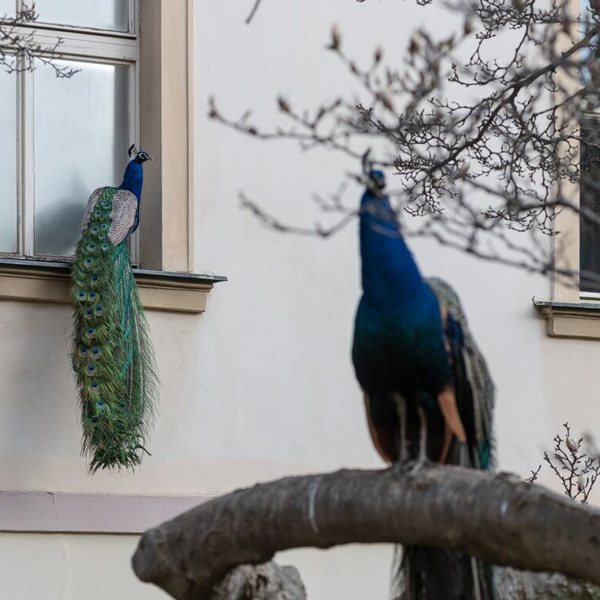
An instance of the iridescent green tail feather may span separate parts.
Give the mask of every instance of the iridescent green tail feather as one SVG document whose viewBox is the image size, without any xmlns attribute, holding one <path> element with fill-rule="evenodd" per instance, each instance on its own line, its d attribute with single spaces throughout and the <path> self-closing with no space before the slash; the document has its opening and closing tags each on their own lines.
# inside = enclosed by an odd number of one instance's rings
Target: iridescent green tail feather
<svg viewBox="0 0 600 600">
<path fill-rule="evenodd" d="M 72 353 L 72 362 L 79 392 L 82 415 L 83 439 L 82 449 L 90 458 L 90 471 L 95 471 L 100 468 L 133 467 L 141 462 L 145 439 L 158 392 L 153 352 L 146 321 L 130 263 L 127 237 L 114 245 L 115 213 L 119 207 L 114 197 L 124 192 L 107 186 L 92 195 L 86 216 L 89 220 L 78 245 L 72 271 L 71 295 L 74 312 L 74 331 Z"/>
</svg>

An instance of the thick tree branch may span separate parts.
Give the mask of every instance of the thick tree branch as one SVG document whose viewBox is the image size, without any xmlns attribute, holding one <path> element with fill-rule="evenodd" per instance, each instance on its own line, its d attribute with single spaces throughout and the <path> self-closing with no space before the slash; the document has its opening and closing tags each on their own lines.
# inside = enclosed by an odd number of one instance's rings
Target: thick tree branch
<svg viewBox="0 0 600 600">
<path fill-rule="evenodd" d="M 133 558 L 133 568 L 141 580 L 154 583 L 179 600 L 189 600 L 208 597 L 213 587 L 236 565 L 269 561 L 277 551 L 301 547 L 325 548 L 348 543 L 389 543 L 420 544 L 458 548 L 492 563 L 536 571 L 549 571 L 600 583 L 600 511 L 582 506 L 540 487 L 526 483 L 509 474 L 493 474 L 454 467 L 429 466 L 415 474 L 395 468 L 381 471 L 342 471 L 330 474 L 288 478 L 238 491 L 206 503 L 144 534 Z"/>
</svg>

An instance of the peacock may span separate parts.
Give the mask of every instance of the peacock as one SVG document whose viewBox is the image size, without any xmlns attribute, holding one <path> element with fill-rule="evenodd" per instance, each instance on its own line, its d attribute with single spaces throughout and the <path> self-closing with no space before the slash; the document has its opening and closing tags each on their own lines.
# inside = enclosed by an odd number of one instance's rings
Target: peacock
<svg viewBox="0 0 600 600">
<path fill-rule="evenodd" d="M 368 173 L 367 188 L 360 201 L 360 244 L 363 293 L 356 313 L 352 354 L 356 376 L 363 391 L 370 434 L 380 456 L 389 463 L 413 461 L 416 469 L 427 460 L 485 469 L 492 467 L 492 416 L 494 389 L 485 362 L 470 333 L 457 295 L 448 284 L 439 279 L 424 279 L 402 235 L 395 213 L 385 192 L 384 172 L 373 170 Z M 414 546 L 404 548 L 397 570 L 394 594 L 397 600 L 492 600 L 491 568 L 455 550 Z"/>
<path fill-rule="evenodd" d="M 158 390 L 154 356 L 146 320 L 131 265 L 129 251 L 129 237 L 138 227 L 143 178 L 143 163 L 151 158 L 131 145 L 128 152 L 130 157 L 120 187 L 99 187 L 90 196 L 82 223 L 82 236 L 77 246 L 72 267 L 71 296 L 74 318 L 71 358 L 80 400 L 83 433 L 82 450 L 90 459 L 89 467 L 91 472 L 104 468 L 132 468 L 140 463 L 144 449 L 144 442 L 157 398 Z"/>
</svg>

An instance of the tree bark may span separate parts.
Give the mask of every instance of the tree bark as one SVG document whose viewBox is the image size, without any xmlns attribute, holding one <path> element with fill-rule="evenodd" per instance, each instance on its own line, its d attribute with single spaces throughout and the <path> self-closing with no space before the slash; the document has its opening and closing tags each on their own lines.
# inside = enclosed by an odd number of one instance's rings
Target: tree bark
<svg viewBox="0 0 600 600">
<path fill-rule="evenodd" d="M 345 470 L 329 474 L 288 478 L 238 491 L 203 504 L 144 534 L 133 558 L 133 568 L 140 579 L 158 585 L 178 600 L 198 600 L 210 597 L 214 587 L 237 565 L 268 562 L 277 551 L 300 547 L 326 548 L 347 543 L 397 543 L 453 547 L 496 565 L 505 565 L 532 571 L 559 572 L 571 577 L 600 583 L 600 511 L 573 502 L 539 486 L 529 484 L 510 474 L 495 474 L 456 467 L 431 465 L 416 472 L 396 467 L 380 471 Z"/>
<path fill-rule="evenodd" d="M 292 566 L 280 566 L 272 561 L 259 565 L 240 565 L 229 572 L 223 581 L 214 588 L 209 600 L 306 600 L 306 592 L 298 570 Z"/>
</svg>

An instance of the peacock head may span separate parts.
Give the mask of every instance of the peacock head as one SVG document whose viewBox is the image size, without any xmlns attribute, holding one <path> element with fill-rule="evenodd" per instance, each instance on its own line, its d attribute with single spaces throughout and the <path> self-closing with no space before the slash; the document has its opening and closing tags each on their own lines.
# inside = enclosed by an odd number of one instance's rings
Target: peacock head
<svg viewBox="0 0 600 600">
<path fill-rule="evenodd" d="M 136 162 L 140 164 L 148 160 L 152 160 L 148 153 L 142 150 L 138 151 L 133 143 L 128 150 L 129 156 Z"/>
<path fill-rule="evenodd" d="M 368 189 L 373 193 L 377 195 L 385 188 L 386 184 L 385 179 L 385 175 L 383 171 L 374 169 L 369 171 L 369 172 L 366 184 Z"/>
</svg>

